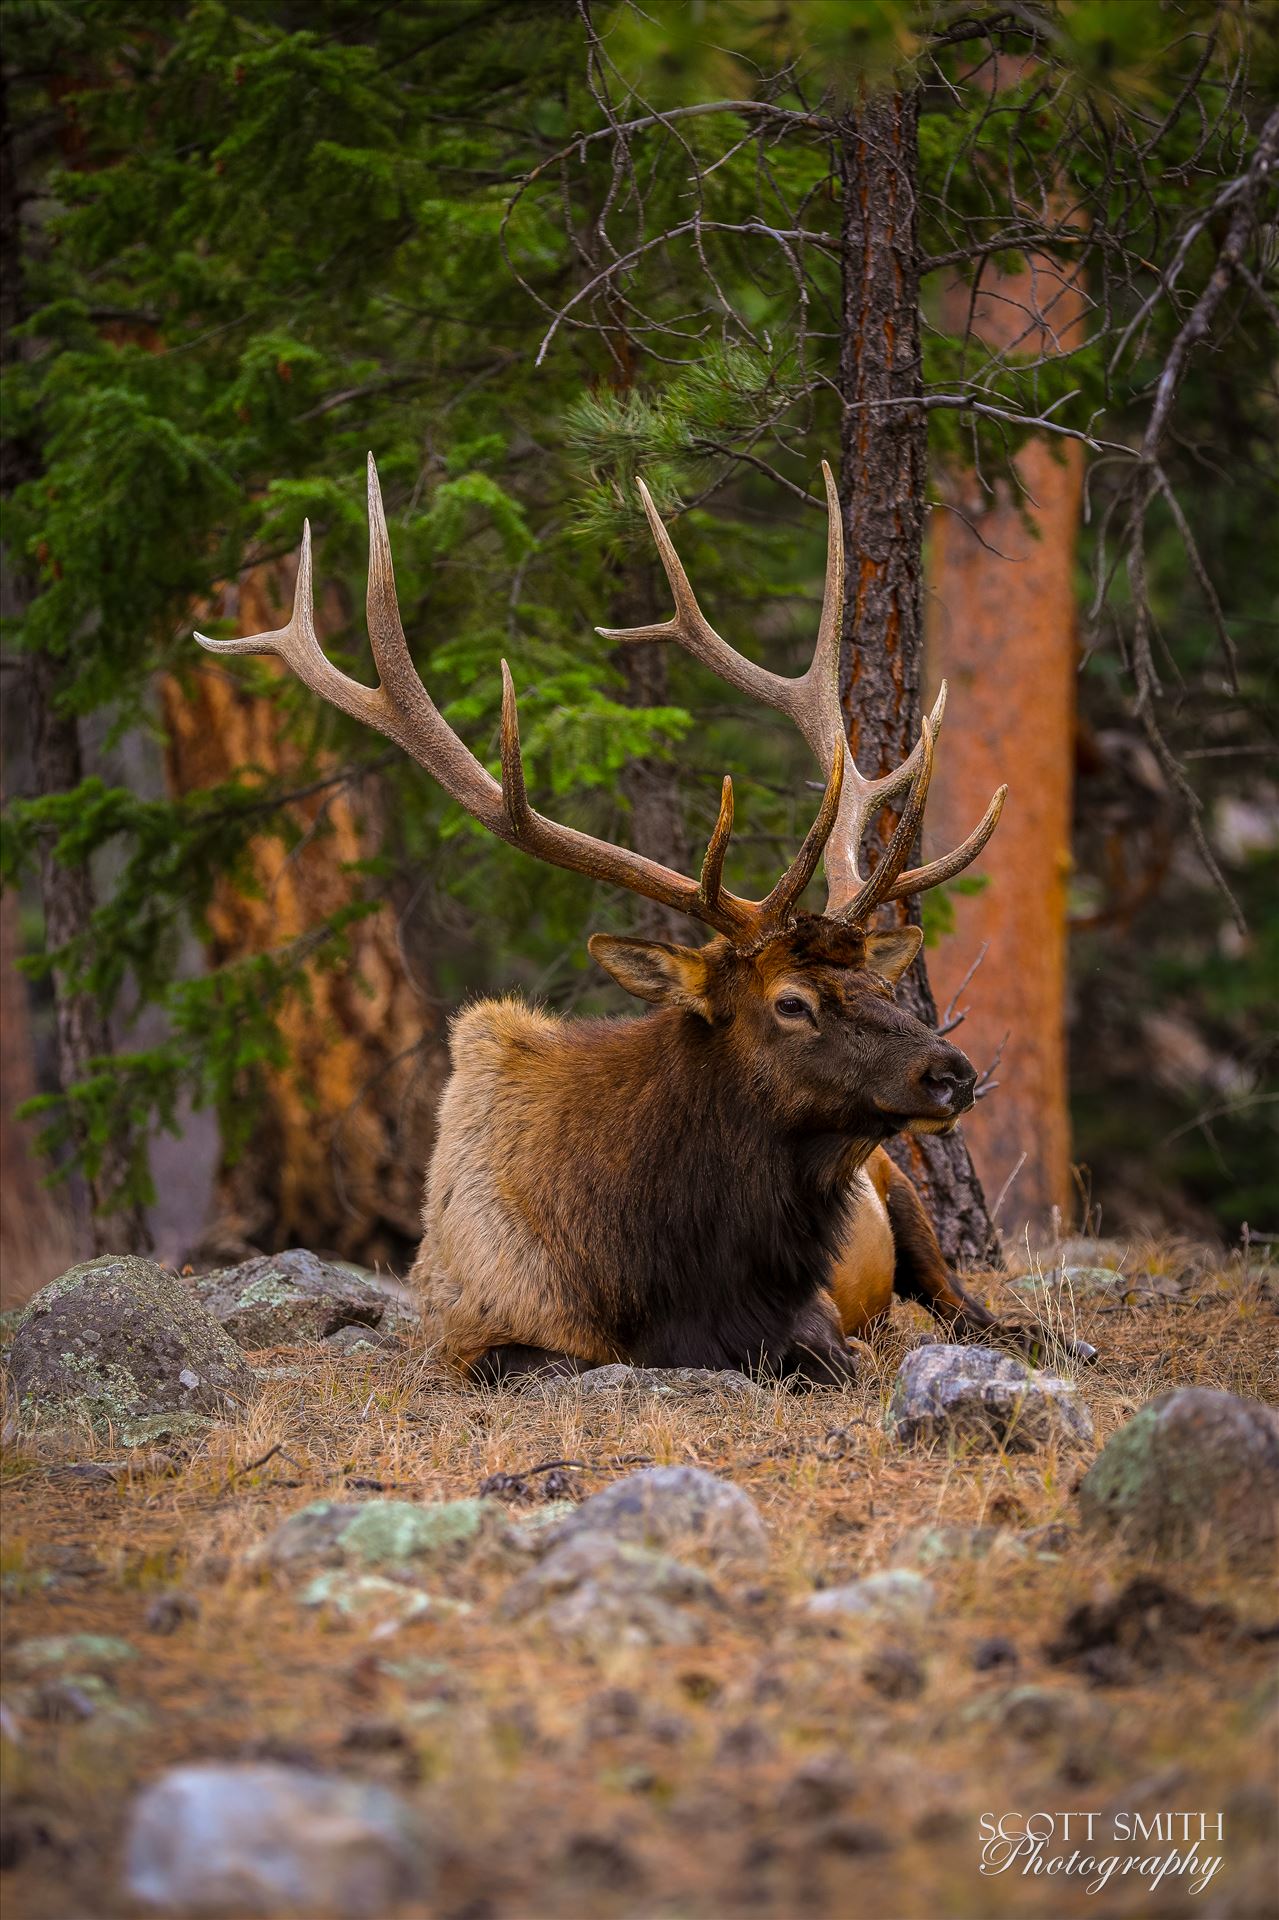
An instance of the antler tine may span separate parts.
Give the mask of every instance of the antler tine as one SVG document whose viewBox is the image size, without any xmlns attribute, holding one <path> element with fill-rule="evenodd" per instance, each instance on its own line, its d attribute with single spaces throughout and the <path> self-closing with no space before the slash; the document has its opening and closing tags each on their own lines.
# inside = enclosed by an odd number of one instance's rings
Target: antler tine
<svg viewBox="0 0 1279 1920">
<path fill-rule="evenodd" d="M 879 808 L 902 790 L 911 788 L 918 776 L 924 752 L 923 733 L 903 762 L 883 776 L 867 777 L 858 770 L 846 746 L 845 755 L 848 763 L 841 817 L 827 850 L 826 865 L 828 884 L 827 914 L 843 919 L 868 882 L 861 872 L 861 849 L 866 830 Z M 929 739 L 934 745 L 946 707 L 947 687 L 943 681 L 928 719 Z M 909 857 L 909 844 L 902 850 L 902 859 Z"/>
<path fill-rule="evenodd" d="M 354 718 L 388 733 L 391 729 L 377 689 L 368 688 L 346 677 L 330 662 L 320 646 L 314 625 L 312 575 L 312 543 L 309 519 L 304 522 L 293 604 L 289 621 L 284 627 L 255 635 L 216 640 L 197 631 L 193 637 L 207 651 L 215 655 L 270 654 L 282 659 L 307 688 Z"/>
<path fill-rule="evenodd" d="M 837 752 L 832 758 L 820 809 L 798 853 L 785 873 L 761 905 L 761 916 L 773 924 L 785 922 L 811 880 L 837 821 L 845 773 L 845 755 Z"/>
<path fill-rule="evenodd" d="M 723 866 L 732 830 L 734 814 L 734 794 L 731 776 L 725 775 L 722 783 L 720 807 L 716 823 L 708 842 L 699 880 L 699 893 L 705 908 L 714 909 L 720 900 Z"/>
<path fill-rule="evenodd" d="M 518 712 L 513 680 L 507 663 L 504 658 L 501 662 L 502 698 L 500 737 L 501 780 L 502 794 L 506 815 L 515 836 L 521 835 L 533 812 L 528 803 L 519 732 Z"/>
<path fill-rule="evenodd" d="M 636 482 L 646 517 L 675 602 L 675 615 L 670 621 L 626 629 L 595 628 L 601 636 L 618 644 L 675 641 L 716 675 L 756 700 L 790 714 L 797 682 L 755 665 L 726 643 L 705 618 L 674 547 L 642 478 Z"/>
<path fill-rule="evenodd" d="M 920 867 L 903 872 L 885 898 L 889 901 L 907 897 L 946 882 L 965 869 L 983 850 L 998 823 L 1009 788 L 1004 783 L 996 790 L 980 823 L 966 839 L 950 853 Z"/>
<path fill-rule="evenodd" d="M 924 718 L 921 723 L 920 758 L 907 801 L 892 837 L 873 873 L 850 902 L 839 909 L 835 917 L 848 922 L 858 922 L 868 918 L 878 905 L 888 899 L 913 845 L 922 820 L 934 764 L 933 735 L 930 719 Z"/>
</svg>

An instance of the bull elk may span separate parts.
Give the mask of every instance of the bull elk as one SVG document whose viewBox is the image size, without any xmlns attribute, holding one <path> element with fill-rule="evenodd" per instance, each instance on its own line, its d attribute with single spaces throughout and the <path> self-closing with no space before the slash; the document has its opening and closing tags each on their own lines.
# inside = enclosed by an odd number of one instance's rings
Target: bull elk
<svg viewBox="0 0 1279 1920">
<path fill-rule="evenodd" d="M 994 1318 L 951 1277 L 916 1190 L 881 1148 L 893 1133 L 949 1132 L 972 1103 L 975 1073 L 963 1054 L 894 1003 L 893 986 L 920 950 L 919 929 L 867 930 L 876 909 L 949 880 L 978 856 L 996 826 L 1007 789 L 1000 787 L 973 833 L 945 857 L 906 869 L 924 810 L 946 695 L 944 686 L 909 758 L 882 778 L 863 777 L 849 751 L 837 693 L 844 550 L 838 496 L 825 463 L 828 527 L 825 593 L 816 646 L 807 672 L 788 679 L 749 662 L 707 623 L 646 488 L 639 492 L 676 605 L 668 623 L 600 633 L 617 644 L 672 640 L 731 685 L 791 719 L 826 777 L 820 807 L 797 855 L 762 901 L 732 894 L 722 878 L 733 824 L 733 782 L 724 778 L 717 820 L 697 879 L 542 816 L 527 798 L 513 679 L 502 662 L 501 779 L 494 778 L 446 723 L 413 668 L 399 613 L 380 486 L 370 457 L 368 626 L 379 685 L 349 679 L 326 658 L 314 629 L 310 529 L 304 529 L 293 614 L 284 629 L 220 642 L 196 636 L 213 654 L 275 653 L 314 694 L 394 740 L 495 837 L 538 858 L 657 901 L 704 925 L 714 936 L 698 948 L 594 934 L 588 949 L 616 982 L 655 1009 L 633 1020 L 560 1019 L 511 999 L 472 1004 L 451 1028 L 451 1067 L 425 1190 L 423 1238 L 413 1271 L 441 1357 L 491 1380 L 541 1367 L 564 1370 L 610 1362 L 760 1369 L 837 1383 L 854 1368 L 847 1337 L 865 1331 L 897 1294 L 924 1302 L 948 1326 L 991 1327 Z M 900 821 L 872 873 L 859 871 L 860 842 L 877 808 L 899 799 Z M 820 916 L 799 906 L 823 853 L 829 898 Z"/>
</svg>

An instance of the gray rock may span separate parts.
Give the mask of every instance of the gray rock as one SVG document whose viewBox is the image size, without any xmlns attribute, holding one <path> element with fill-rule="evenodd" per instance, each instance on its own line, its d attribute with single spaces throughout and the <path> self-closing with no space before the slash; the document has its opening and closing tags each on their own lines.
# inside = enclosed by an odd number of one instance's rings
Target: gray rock
<svg viewBox="0 0 1279 1920">
<path fill-rule="evenodd" d="M 365 1337 L 388 1339 L 411 1333 L 421 1320 L 405 1289 L 362 1270 L 325 1261 L 305 1250 L 291 1250 L 202 1275 L 193 1281 L 194 1290 L 212 1315 L 245 1350 L 326 1340 L 352 1328 L 363 1329 Z"/>
<path fill-rule="evenodd" d="M 1020 1544 L 1015 1535 L 992 1525 L 970 1526 L 926 1524 L 913 1528 L 894 1543 L 889 1556 L 891 1565 L 899 1567 L 927 1567 L 948 1562 L 985 1559 L 993 1550 L 1018 1552 Z"/>
<path fill-rule="evenodd" d="M 499 1610 L 508 1619 L 538 1618 L 556 1634 L 587 1652 L 601 1654 L 623 1646 L 692 1645 L 706 1637 L 705 1609 L 721 1604 L 717 1591 L 704 1572 L 663 1555 L 601 1533 L 588 1534 L 566 1541 L 509 1588 Z"/>
<path fill-rule="evenodd" d="M 340 1357 L 347 1357 L 376 1354 L 381 1349 L 399 1344 L 395 1336 L 380 1329 L 357 1324 L 353 1324 L 341 1328 L 322 1342 L 325 1351 Z"/>
<path fill-rule="evenodd" d="M 253 1399 L 258 1386 L 237 1347 L 177 1276 L 140 1257 L 108 1255 L 75 1267 L 37 1293 L 24 1311 L 8 1357 L 11 1376 L 21 1403 L 34 1408 L 88 1418 L 99 1431 L 109 1425 L 120 1430 L 128 1445 L 154 1440 L 158 1431 L 199 1431 L 201 1420 L 222 1414 Z"/>
<path fill-rule="evenodd" d="M 1069 1445 L 1086 1445 L 1093 1439 L 1093 1424 L 1072 1383 L 1031 1369 L 1012 1357 L 986 1348 L 938 1344 L 919 1347 L 908 1353 L 895 1379 L 886 1421 L 898 1440 L 904 1443 L 963 1442 L 985 1449 L 1032 1450 L 1054 1438 Z"/>
<path fill-rule="evenodd" d="M 1267 1559 L 1279 1538 L 1279 1418 L 1265 1404 L 1218 1390 L 1188 1387 L 1163 1392 L 1145 1405 L 1108 1443 L 1078 1488 L 1081 1517 L 1086 1526 L 1104 1532 L 1117 1531 L 1132 1548 L 1176 1556 L 1209 1546 L 1238 1562 Z"/>
<path fill-rule="evenodd" d="M 936 1591 L 931 1582 L 912 1569 L 898 1568 L 874 1573 L 852 1583 L 811 1594 L 802 1605 L 807 1617 L 821 1620 L 847 1618 L 902 1624 L 926 1619 L 936 1604 Z"/>
<path fill-rule="evenodd" d="M 712 1370 L 689 1367 L 669 1368 L 634 1367 L 619 1363 L 590 1369 L 562 1383 L 588 1395 L 624 1390 L 656 1396 L 689 1399 L 730 1396 L 750 1400 L 765 1398 L 765 1390 L 746 1374 L 733 1370 Z"/>
<path fill-rule="evenodd" d="M 115 1636 L 86 1633 L 71 1633 L 39 1637 L 19 1642 L 6 1652 L 5 1667 L 12 1674 L 28 1677 L 40 1674 L 66 1672 L 106 1674 L 139 1658 L 138 1651 L 128 1642 Z"/>
<path fill-rule="evenodd" d="M 714 1561 L 749 1566 L 761 1565 L 768 1558 L 768 1541 L 763 1522 L 749 1495 L 731 1483 L 696 1467 L 653 1467 L 628 1475 L 585 1501 L 550 1537 L 553 1546 L 594 1533 L 652 1548 L 707 1556 Z"/>
<path fill-rule="evenodd" d="M 1067 1266 L 1046 1269 L 1041 1273 L 1024 1273 L 1008 1282 L 1013 1288 L 1025 1293 L 1055 1300 L 1101 1298 L 1117 1302 L 1150 1303 L 1162 1298 L 1181 1298 L 1186 1290 L 1180 1280 L 1144 1269 L 1125 1271 L 1089 1266 Z"/>
<path fill-rule="evenodd" d="M 402 1499 L 349 1502 L 316 1501 L 288 1517 L 256 1552 L 262 1563 L 288 1573 L 344 1566 L 362 1572 L 412 1571 L 457 1564 L 480 1550 L 500 1555 L 506 1547 L 509 1532 L 502 1514 L 489 1501 L 473 1499 L 419 1505 Z"/>
<path fill-rule="evenodd" d="M 1033 1684 L 1025 1684 L 983 1695 L 968 1704 L 959 1715 L 961 1724 L 985 1723 L 1028 1743 L 1038 1743 L 1062 1736 L 1075 1736 L 1099 1724 L 1102 1716 L 1090 1701 L 1076 1692 Z"/>
<path fill-rule="evenodd" d="M 407 1898 L 428 1895 L 432 1878 L 426 1844 L 407 1805 L 381 1786 L 274 1764 L 199 1764 L 174 1768 L 144 1790 L 133 1807 L 126 1844 L 125 1875 L 129 1894 L 150 1906 L 178 1910 L 272 1913 L 286 1910 L 347 1916 L 378 1915 Z"/>
<path fill-rule="evenodd" d="M 343 1568 L 329 1568 L 315 1575 L 297 1596 L 300 1606 L 321 1611 L 333 1618 L 370 1625 L 397 1626 L 429 1616 L 437 1619 L 469 1610 L 463 1603 L 428 1593 L 416 1587 L 375 1574 L 354 1572 Z"/>
</svg>

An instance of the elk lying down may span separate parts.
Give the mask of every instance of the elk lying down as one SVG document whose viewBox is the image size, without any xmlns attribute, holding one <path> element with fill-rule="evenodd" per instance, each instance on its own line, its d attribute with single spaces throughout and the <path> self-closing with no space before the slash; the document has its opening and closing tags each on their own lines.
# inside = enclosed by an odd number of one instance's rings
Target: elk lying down
<svg viewBox="0 0 1279 1920">
<path fill-rule="evenodd" d="M 612 1362 L 761 1369 L 835 1382 L 853 1370 L 849 1340 L 885 1311 L 893 1292 L 922 1301 L 950 1326 L 990 1328 L 997 1323 L 950 1275 L 915 1189 L 881 1149 L 893 1133 L 949 1131 L 973 1101 L 974 1072 L 964 1055 L 893 1003 L 893 985 L 920 950 L 919 929 L 866 930 L 875 909 L 951 878 L 982 850 L 1000 815 L 1002 787 L 971 836 L 947 857 L 903 871 L 922 819 L 945 688 L 906 763 L 875 781 L 858 773 L 846 741 L 836 685 L 844 569 L 839 504 L 828 468 L 828 573 L 818 641 L 807 673 L 789 680 L 755 667 L 708 626 L 645 489 L 641 495 L 677 605 L 672 622 L 606 636 L 619 642 L 675 640 L 725 679 L 792 718 L 827 776 L 819 813 L 794 861 L 763 902 L 737 898 L 721 882 L 734 811 L 729 779 L 698 880 L 539 816 L 526 797 L 513 684 L 503 662 L 502 780 L 494 779 L 446 724 L 414 671 L 400 622 L 379 487 L 369 460 L 369 632 L 381 683 L 370 689 L 343 676 L 323 654 L 313 627 L 309 527 L 304 536 L 293 616 L 284 630 L 205 645 L 214 653 L 275 652 L 314 692 L 398 742 L 496 836 L 545 860 L 660 901 L 712 929 L 700 949 L 594 935 L 590 952 L 621 985 L 656 1009 L 636 1020 L 559 1020 L 514 1001 L 475 1004 L 456 1021 L 414 1275 L 441 1356 L 484 1377 Z M 900 797 L 901 821 L 869 879 L 858 871 L 859 846 L 874 811 Z M 824 852 L 829 899 L 821 916 L 798 904 Z"/>
</svg>

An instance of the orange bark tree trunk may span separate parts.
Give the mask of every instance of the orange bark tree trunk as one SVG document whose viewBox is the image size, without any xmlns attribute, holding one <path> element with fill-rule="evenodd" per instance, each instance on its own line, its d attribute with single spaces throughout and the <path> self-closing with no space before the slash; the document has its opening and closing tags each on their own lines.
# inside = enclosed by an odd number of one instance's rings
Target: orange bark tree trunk
<svg viewBox="0 0 1279 1920">
<path fill-rule="evenodd" d="M 219 1172 L 213 1222 L 198 1251 L 214 1259 L 299 1244 L 369 1264 L 402 1262 L 419 1238 L 420 1199 L 442 1062 L 433 1036 L 437 1018 L 400 951 L 396 911 L 390 903 L 349 930 L 350 954 L 336 969 L 308 966 L 305 991 L 291 997 L 281 1019 L 290 1061 L 284 1072 L 268 1072 L 253 1139 L 245 1152 Z M 209 916 L 209 959 L 218 965 L 283 946 L 325 923 L 351 896 L 350 864 L 380 851 L 376 782 L 366 779 L 357 791 L 339 784 L 291 803 L 302 838 L 293 848 L 267 835 L 253 844 L 256 893 L 219 886 Z M 297 761 L 271 699 L 254 695 L 215 665 L 163 687 L 171 790 L 181 793 L 203 788 L 253 767 L 289 780 Z M 249 574 L 238 591 L 241 631 L 259 631 L 279 625 L 293 583 L 284 566 Z"/>
<path fill-rule="evenodd" d="M 953 701 L 930 795 L 926 838 L 949 846 L 973 824 L 974 798 L 1006 779 L 1011 793 L 999 829 L 979 863 L 988 884 L 980 894 L 955 898 L 956 928 L 930 962 L 939 1003 L 948 1003 L 984 945 L 986 955 L 959 1003 L 969 1009 L 956 1038 L 980 1070 L 1000 1054 L 997 1091 L 964 1122 L 971 1152 L 988 1191 L 997 1195 L 1011 1179 L 998 1224 L 1011 1239 L 1042 1230 L 1054 1209 L 1069 1210 L 1070 1148 L 1066 1046 L 1066 893 L 1070 862 L 1076 663 L 1074 568 L 1083 483 L 1083 447 L 1044 436 L 1026 443 L 1014 459 L 1017 488 L 1005 477 L 988 492 L 970 471 L 942 476 L 943 509 L 934 513 L 929 548 L 929 655 L 934 677 L 949 679 Z M 1083 309 L 1080 293 L 1063 269 L 1040 256 L 1015 275 L 987 272 L 972 312 L 973 333 L 988 348 L 1038 357 L 1070 346 Z M 947 324 L 958 332 L 969 310 L 970 288 L 954 287 L 945 296 Z"/>
</svg>

